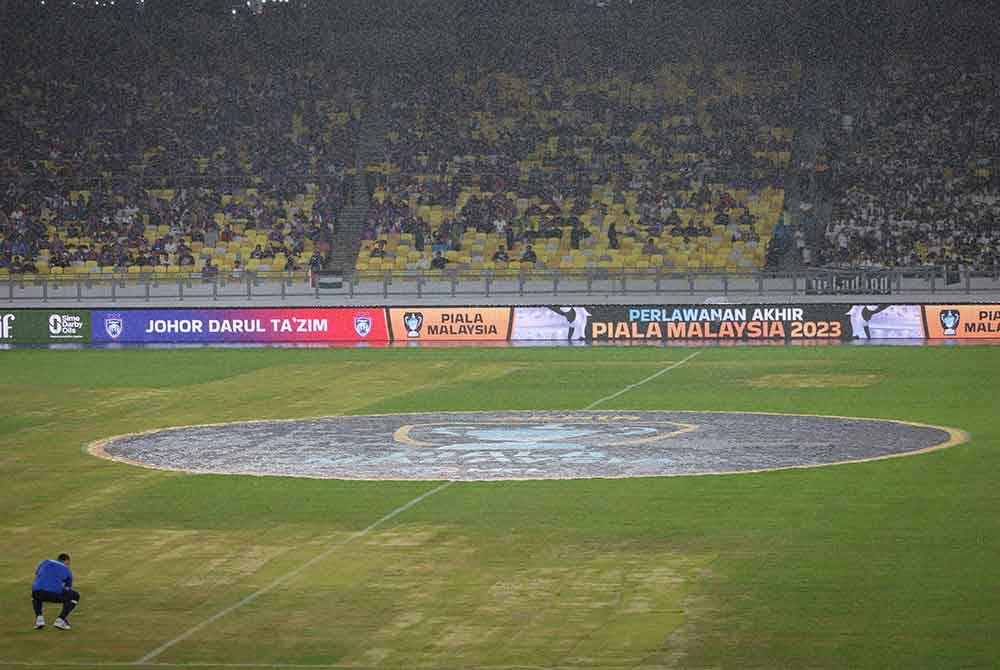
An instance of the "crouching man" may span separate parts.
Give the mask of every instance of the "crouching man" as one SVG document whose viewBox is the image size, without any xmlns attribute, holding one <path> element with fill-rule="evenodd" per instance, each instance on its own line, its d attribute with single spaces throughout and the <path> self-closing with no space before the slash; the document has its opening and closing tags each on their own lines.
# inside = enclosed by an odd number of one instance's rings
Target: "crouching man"
<svg viewBox="0 0 1000 670">
<path fill-rule="evenodd" d="M 35 629 L 44 629 L 45 621 L 42 610 L 44 602 L 62 603 L 62 609 L 54 624 L 56 628 L 64 630 L 71 630 L 67 618 L 79 602 L 80 594 L 72 588 L 73 575 L 69 568 L 70 556 L 62 552 L 55 561 L 46 559 L 40 563 L 36 570 L 35 577 L 32 587 L 32 601 L 36 618 Z"/>
</svg>

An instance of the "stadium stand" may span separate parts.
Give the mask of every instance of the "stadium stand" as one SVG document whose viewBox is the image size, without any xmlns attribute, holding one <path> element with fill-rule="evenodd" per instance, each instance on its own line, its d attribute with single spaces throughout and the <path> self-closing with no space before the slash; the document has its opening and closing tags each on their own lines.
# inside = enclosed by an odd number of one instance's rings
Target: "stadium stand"
<svg viewBox="0 0 1000 670">
<path fill-rule="evenodd" d="M 42 274 L 69 275 L 197 272 L 209 276 L 214 272 L 237 277 L 241 271 L 297 271 L 306 269 L 324 249 L 327 221 L 334 221 L 342 200 L 340 184 L 334 181 L 322 188 L 307 183 L 298 188 L 285 181 L 281 186 L 223 187 L 205 185 L 186 188 L 98 187 L 64 192 L 58 185 L 45 192 L 37 182 L 27 187 L 10 187 L 4 194 L 0 212 L 0 274 Z"/>
<path fill-rule="evenodd" d="M 1000 265 L 1000 127 L 996 122 L 999 106 L 995 68 L 940 56 L 899 57 L 879 70 L 877 85 L 867 86 L 865 102 L 860 115 L 831 135 L 832 166 L 834 175 L 833 211 L 813 254 L 816 263 L 868 267 L 962 266 L 996 270 Z"/>
<path fill-rule="evenodd" d="M 269 270 L 295 272 L 322 266 L 339 213 L 351 201 L 357 128 L 364 105 L 348 70 L 334 70 L 315 62 L 289 63 L 269 61 L 178 63 L 165 59 L 163 64 L 131 52 L 138 44 L 124 39 L 118 59 L 86 61 L 68 55 L 52 61 L 22 63 L 0 79 L 0 276 L 177 273 L 202 273 L 206 278 Z"/>
<path fill-rule="evenodd" d="M 115 58 L 79 59 L 70 51 L 50 61 L 32 61 L 6 72 L 0 83 L 0 178 L 90 178 L 128 175 L 137 178 L 250 176 L 264 178 L 338 173 L 353 166 L 357 120 L 363 110 L 360 95 L 348 70 L 333 70 L 318 62 L 293 63 L 249 58 L 246 45 L 232 58 L 178 62 L 176 53 L 133 54 L 139 45 L 126 40 Z"/>
<path fill-rule="evenodd" d="M 645 81 L 592 69 L 540 79 L 497 71 L 475 80 L 460 69 L 435 88 L 426 87 L 392 103 L 386 162 L 368 167 L 378 177 L 365 233 L 368 242 L 356 261 L 358 271 L 433 270 L 432 259 L 440 251 L 448 268 L 495 271 L 552 270 L 563 272 L 598 268 L 743 270 L 761 267 L 782 212 L 784 170 L 789 166 L 798 71 L 795 65 L 780 69 L 733 64 L 687 64 L 660 65 Z"/>
<path fill-rule="evenodd" d="M 325 266 L 377 275 L 458 270 L 468 273 L 720 270 L 737 273 L 793 265 L 869 267 L 1000 266 L 1000 140 L 995 69 L 987 58 L 961 57 L 955 52 L 881 58 L 875 45 L 856 57 L 859 108 L 830 116 L 838 121 L 814 156 L 793 155 L 793 144 L 814 135 L 817 108 L 806 109 L 802 68 L 775 43 L 754 53 L 718 36 L 723 26 L 704 13 L 643 13 L 629 6 L 599 8 L 585 3 L 568 12 L 535 3 L 518 15 L 498 9 L 494 25 L 460 17 L 453 32 L 437 19 L 450 14 L 445 5 L 421 5 L 407 30 L 388 29 L 399 5 L 344 4 L 343 12 L 313 12 L 309 3 L 267 3 L 208 15 L 164 6 L 27 7 L 8 3 L 19 21 L 0 26 L 5 45 L 0 83 L 0 276 L 179 273 L 235 273 Z M 612 14 L 644 39 L 617 41 Z M 373 37 L 399 47 L 398 53 L 369 49 Z M 517 40 L 503 32 L 514 25 L 527 33 Z M 821 179 L 825 199 L 815 197 L 813 178 Z M 757 25 L 780 31 L 762 14 Z M 798 188 L 806 172 L 811 188 Z"/>
</svg>

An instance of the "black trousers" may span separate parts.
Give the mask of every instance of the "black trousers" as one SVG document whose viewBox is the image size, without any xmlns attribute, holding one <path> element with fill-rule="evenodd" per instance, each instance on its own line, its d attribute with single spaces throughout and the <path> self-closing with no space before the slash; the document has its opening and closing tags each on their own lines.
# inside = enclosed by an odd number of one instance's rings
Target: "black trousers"
<svg viewBox="0 0 1000 670">
<path fill-rule="evenodd" d="M 65 621 L 76 606 L 80 599 L 80 594 L 76 591 L 71 589 L 67 589 L 62 592 L 58 593 L 47 591 L 32 591 L 32 600 L 34 611 L 36 616 L 42 616 L 42 602 L 61 603 L 63 607 L 59 616 Z"/>
</svg>

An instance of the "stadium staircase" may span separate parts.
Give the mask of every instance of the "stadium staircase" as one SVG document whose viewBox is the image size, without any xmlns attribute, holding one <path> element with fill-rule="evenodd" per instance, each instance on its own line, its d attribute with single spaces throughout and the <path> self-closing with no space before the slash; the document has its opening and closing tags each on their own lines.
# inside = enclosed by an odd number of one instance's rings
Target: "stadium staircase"
<svg viewBox="0 0 1000 670">
<path fill-rule="evenodd" d="M 786 192 L 784 220 L 791 228 L 802 227 L 810 244 L 815 248 L 815 236 L 822 236 L 830 216 L 830 203 L 829 194 L 819 186 L 814 169 L 827 131 L 827 114 L 834 91 L 829 73 L 808 67 L 804 72 L 802 96 L 796 134 L 792 149 L 792 159 Z M 802 267 L 802 257 L 794 243 L 789 243 L 779 261 L 778 269 L 787 270 Z M 808 203 L 808 209 L 802 209 L 802 203 Z"/>
<path fill-rule="evenodd" d="M 357 171 L 354 181 L 351 204 L 342 210 L 333 239 L 330 259 L 327 265 L 327 270 L 348 274 L 354 270 L 361 244 L 361 240 L 370 203 L 370 197 L 366 183 L 366 169 L 368 165 L 381 162 L 384 156 L 385 140 L 388 124 L 386 117 L 380 113 L 378 104 L 372 104 L 369 108 L 372 113 L 366 114 L 362 122 L 356 155 L 356 167 Z"/>
</svg>

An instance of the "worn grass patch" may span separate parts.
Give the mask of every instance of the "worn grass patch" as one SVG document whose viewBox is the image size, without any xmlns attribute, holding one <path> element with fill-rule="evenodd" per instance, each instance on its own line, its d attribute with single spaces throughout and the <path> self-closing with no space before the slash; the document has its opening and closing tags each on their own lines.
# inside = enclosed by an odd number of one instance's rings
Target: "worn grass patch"
<svg viewBox="0 0 1000 670">
<path fill-rule="evenodd" d="M 824 374 L 786 373 L 784 374 L 769 374 L 749 380 L 748 384 L 755 388 L 815 389 L 824 388 L 845 388 L 858 389 L 876 385 L 881 379 L 881 375 L 873 374 L 862 374 L 858 375 L 846 374 Z"/>
<path fill-rule="evenodd" d="M 679 554 L 668 547 L 621 542 L 615 546 L 567 541 L 552 543 L 522 537 L 516 542 L 463 535 L 452 528 L 409 524 L 374 534 L 311 568 L 279 591 L 262 596 L 259 609 L 286 612 L 286 616 L 266 621 L 250 610 L 234 614 L 189 644 L 164 656 L 174 662 L 204 663 L 224 652 L 225 640 L 238 635 L 267 643 L 250 643 L 235 654 L 234 662 L 278 662 L 293 644 L 297 655 L 314 656 L 338 650 L 332 660 L 345 666 L 375 664 L 385 667 L 475 667 L 481 665 L 562 665 L 592 667 L 629 665 L 668 651 L 681 654 L 679 645 L 668 649 L 668 637 L 686 621 L 686 598 L 713 556 Z M 319 638 L 306 633 L 327 620 L 330 628 Z"/>
</svg>

